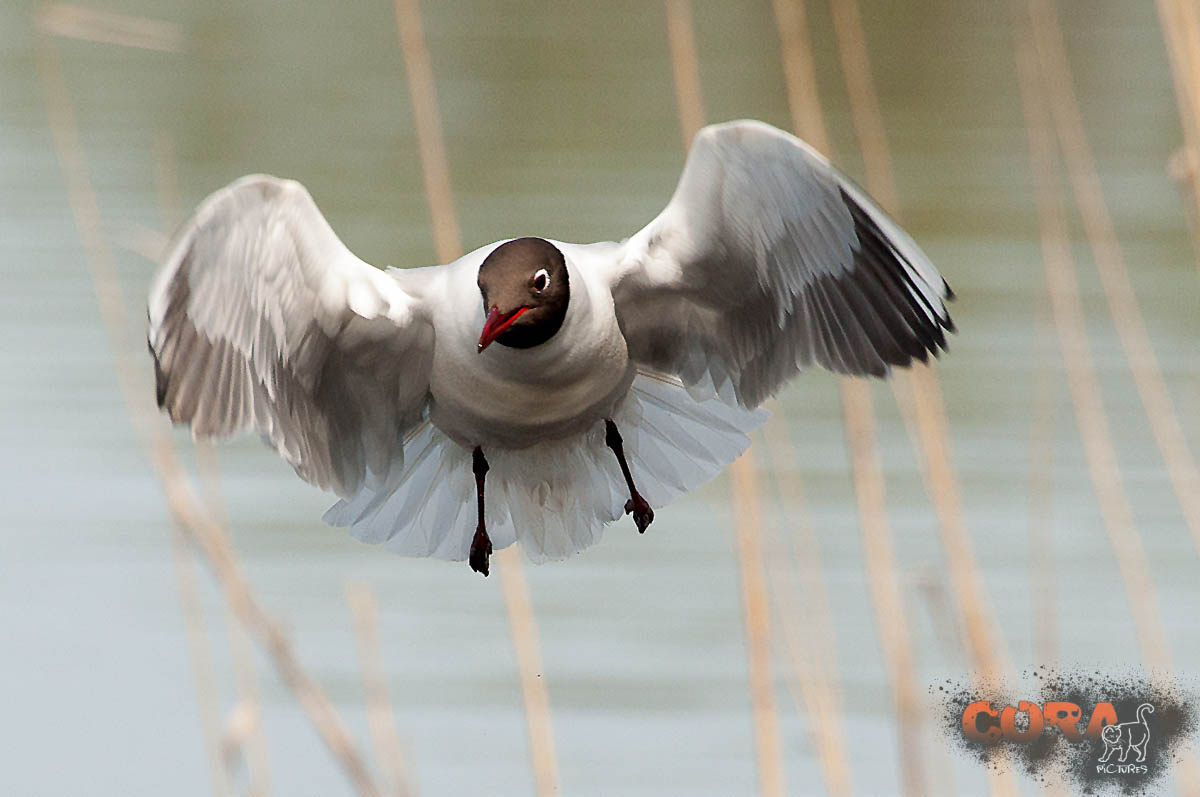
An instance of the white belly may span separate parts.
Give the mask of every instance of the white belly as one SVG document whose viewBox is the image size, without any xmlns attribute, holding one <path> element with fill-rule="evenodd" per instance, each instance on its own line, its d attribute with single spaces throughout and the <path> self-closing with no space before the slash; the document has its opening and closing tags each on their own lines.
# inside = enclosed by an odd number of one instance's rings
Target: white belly
<svg viewBox="0 0 1200 797">
<path fill-rule="evenodd" d="M 484 321 L 482 301 L 475 283 L 476 266 L 467 262 L 446 284 L 452 300 L 441 304 L 447 309 L 434 317 L 435 339 L 430 388 L 432 398 L 430 418 L 434 425 L 461 444 L 518 448 L 583 432 L 612 412 L 615 403 L 627 392 L 635 372 L 614 315 L 610 293 L 592 286 L 570 264 L 571 295 L 564 324 L 548 342 L 524 350 L 493 344 L 480 354 L 476 346 Z"/>
</svg>

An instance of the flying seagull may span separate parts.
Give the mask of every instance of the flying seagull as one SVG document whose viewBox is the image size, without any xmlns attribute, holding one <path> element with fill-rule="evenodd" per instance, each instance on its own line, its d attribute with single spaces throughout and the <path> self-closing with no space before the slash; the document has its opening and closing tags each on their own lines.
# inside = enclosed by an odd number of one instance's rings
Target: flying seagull
<svg viewBox="0 0 1200 797">
<path fill-rule="evenodd" d="M 739 121 L 706 127 L 696 136 L 674 195 L 660 215 L 626 241 L 579 245 L 528 236 L 486 245 L 444 266 L 379 270 L 354 256 L 337 237 L 304 187 L 297 182 L 260 175 L 244 177 L 211 195 L 177 236 L 150 292 L 148 345 L 154 361 L 158 406 L 201 439 L 255 430 L 307 481 L 340 497 L 324 520 L 403 554 L 464 561 L 486 577 L 491 552 L 519 540 L 531 560 L 563 559 L 597 542 L 605 524 L 629 513 L 642 533 L 662 505 L 713 477 L 749 446 L 748 433 L 766 418 L 759 405 L 813 363 L 842 374 L 877 376 L 946 348 L 948 286 L 913 240 L 863 192 L 806 143 L 760 121 Z"/>
</svg>

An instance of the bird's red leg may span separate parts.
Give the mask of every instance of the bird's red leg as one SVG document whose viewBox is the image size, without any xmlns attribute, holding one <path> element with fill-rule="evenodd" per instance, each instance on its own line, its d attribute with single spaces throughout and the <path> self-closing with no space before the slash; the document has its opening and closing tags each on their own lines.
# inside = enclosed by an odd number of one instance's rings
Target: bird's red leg
<svg viewBox="0 0 1200 797">
<path fill-rule="evenodd" d="M 605 443 L 615 454 L 631 495 L 625 506 L 625 513 L 633 515 L 639 533 L 643 533 L 654 519 L 654 513 L 649 505 L 636 489 L 624 452 L 622 438 L 614 422 L 610 419 L 605 419 Z"/>
<path fill-rule="evenodd" d="M 484 519 L 484 480 L 489 467 L 480 446 L 476 446 L 473 450 L 472 460 L 477 492 L 477 515 L 478 519 L 477 528 L 471 544 L 469 562 L 472 569 L 486 577 L 489 573 L 489 557 L 492 552 L 492 544 L 486 530 Z"/>
</svg>

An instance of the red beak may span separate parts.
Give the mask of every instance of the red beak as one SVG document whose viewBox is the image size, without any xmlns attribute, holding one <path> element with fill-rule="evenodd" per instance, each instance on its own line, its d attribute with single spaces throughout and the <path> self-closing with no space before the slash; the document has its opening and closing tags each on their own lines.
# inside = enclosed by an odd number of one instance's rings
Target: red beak
<svg viewBox="0 0 1200 797">
<path fill-rule="evenodd" d="M 504 333 L 519 316 L 531 308 L 523 306 L 509 313 L 503 314 L 494 305 L 490 310 L 485 321 L 478 343 L 478 352 L 481 352 L 497 338 Z"/>
</svg>

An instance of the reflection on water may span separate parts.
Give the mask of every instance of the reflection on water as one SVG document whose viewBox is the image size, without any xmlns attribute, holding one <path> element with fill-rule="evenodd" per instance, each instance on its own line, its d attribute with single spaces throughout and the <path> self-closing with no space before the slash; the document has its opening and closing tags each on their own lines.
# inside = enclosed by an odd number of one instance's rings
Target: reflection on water
<svg viewBox="0 0 1200 797">
<path fill-rule="evenodd" d="M 162 498 L 125 415 L 51 139 L 34 60 L 34 3 L 0 7 L 0 262 L 6 290 L 0 291 L 0 480 L 8 495 L 0 583 L 5 759 L 3 793 L 206 793 L 208 783 Z M 1043 280 L 1007 15 L 990 2 L 868 3 L 862 5 L 907 224 L 956 288 L 959 333 L 941 370 L 968 522 L 1001 632 L 1018 665 L 1031 665 L 1034 614 L 1057 611 L 1063 661 L 1119 668 L 1137 663 L 1134 629 L 1088 479 L 1054 345 L 1038 322 Z M 302 179 L 350 248 L 375 264 L 418 265 L 434 261 L 415 139 L 391 5 L 114 3 L 103 9 L 176 24 L 181 54 L 66 39 L 55 40 L 127 301 L 139 309 L 154 264 L 120 245 L 156 240 L 206 193 L 244 172 L 265 171 Z M 645 537 L 618 523 L 602 545 L 569 562 L 527 569 L 540 622 L 564 794 L 747 794 L 756 783 L 728 488 L 724 479 L 664 510 Z M 523 233 L 584 241 L 629 235 L 665 204 L 682 163 L 662 8 L 654 3 L 434 3 L 424 10 L 465 245 Z M 330 499 L 301 483 L 281 461 L 253 440 L 222 447 L 223 488 L 239 552 L 264 602 L 288 621 L 300 651 L 362 740 L 367 738 L 360 679 L 342 590 L 348 578 L 368 581 L 381 603 L 381 634 L 399 723 L 424 794 L 528 793 L 531 784 L 513 655 L 498 585 L 447 563 L 407 560 L 364 547 L 318 521 Z M 1200 446 L 1196 279 L 1179 200 L 1163 166 L 1179 139 L 1165 56 L 1152 5 L 1112 2 L 1063 5 L 1086 118 L 1152 339 L 1193 447 Z M 874 795 L 897 790 L 894 729 L 868 594 L 834 380 L 814 372 L 781 396 L 808 500 L 775 500 L 769 521 L 787 525 L 808 516 L 817 533 L 835 610 L 836 638 L 856 787 Z M 1086 257 L 1080 274 L 1104 397 L 1176 661 L 1195 661 L 1196 559 Z M 931 507 L 889 390 L 875 389 L 890 512 L 923 684 L 963 670 Z M 784 126 L 788 118 L 770 4 L 696 3 L 703 85 L 710 118 L 758 117 Z M 1057 608 L 1032 603 L 1027 541 L 1030 419 L 1039 337 L 1049 344 L 1056 418 L 1052 499 Z M 336 794 L 348 789 L 290 698 L 270 674 L 263 680 L 274 784 L 280 794 Z M 860 175 L 827 10 L 809 8 L 822 89 L 841 162 Z M 807 722 L 780 688 L 789 778 L 794 790 L 820 777 Z M 930 753 L 964 794 L 983 788 L 974 765 Z M 174 165 L 176 206 L 161 208 L 155 171 L 165 154 Z M 213 633 L 223 695 L 233 693 L 224 631 Z"/>
</svg>

